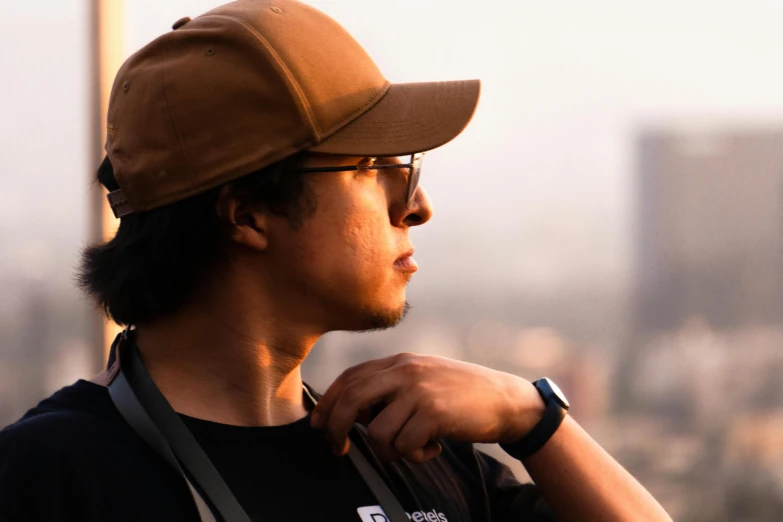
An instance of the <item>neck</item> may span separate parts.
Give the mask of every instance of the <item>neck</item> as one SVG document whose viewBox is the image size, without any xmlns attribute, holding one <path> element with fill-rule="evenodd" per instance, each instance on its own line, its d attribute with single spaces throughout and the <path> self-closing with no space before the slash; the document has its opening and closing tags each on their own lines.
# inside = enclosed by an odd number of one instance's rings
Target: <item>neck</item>
<svg viewBox="0 0 783 522">
<path fill-rule="evenodd" d="M 289 424 L 308 414 L 303 394 L 300 366 L 320 335 L 302 335 L 300 330 L 275 320 L 276 314 L 255 312 L 251 317 L 243 312 L 247 307 L 230 307 L 218 300 L 219 306 L 207 306 L 188 310 L 165 323 L 138 327 L 136 336 L 138 349 L 149 374 L 175 411 L 189 416 L 221 423 L 242 426 L 267 426 Z M 258 317 L 267 318 L 263 323 Z"/>
</svg>

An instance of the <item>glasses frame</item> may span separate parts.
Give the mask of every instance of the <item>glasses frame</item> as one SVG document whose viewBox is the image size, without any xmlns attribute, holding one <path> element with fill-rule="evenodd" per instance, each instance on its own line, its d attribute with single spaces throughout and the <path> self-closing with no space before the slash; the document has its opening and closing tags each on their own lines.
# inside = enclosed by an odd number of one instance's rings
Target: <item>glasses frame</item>
<svg viewBox="0 0 783 522">
<path fill-rule="evenodd" d="M 406 206 L 410 209 L 411 202 L 418 186 L 419 182 L 423 157 L 425 152 L 410 154 L 410 163 L 400 163 L 384 164 L 340 166 L 324 167 L 300 167 L 293 169 L 296 172 L 308 173 L 317 172 L 333 172 L 354 171 L 408 168 L 410 172 L 408 177 L 406 193 Z"/>
</svg>

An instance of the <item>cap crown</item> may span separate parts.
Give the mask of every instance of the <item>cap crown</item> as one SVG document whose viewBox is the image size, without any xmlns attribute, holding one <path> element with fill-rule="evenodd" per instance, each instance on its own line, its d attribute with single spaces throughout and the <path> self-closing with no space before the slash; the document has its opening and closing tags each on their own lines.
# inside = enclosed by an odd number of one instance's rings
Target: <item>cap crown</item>
<svg viewBox="0 0 783 522">
<path fill-rule="evenodd" d="M 202 15 L 157 38 L 129 58 L 120 69 L 115 80 L 109 102 L 106 150 L 123 194 L 135 212 L 149 210 L 203 192 L 317 144 L 373 107 L 389 89 L 389 84 L 366 52 L 338 23 L 315 8 L 294 0 L 238 0 Z"/>
</svg>

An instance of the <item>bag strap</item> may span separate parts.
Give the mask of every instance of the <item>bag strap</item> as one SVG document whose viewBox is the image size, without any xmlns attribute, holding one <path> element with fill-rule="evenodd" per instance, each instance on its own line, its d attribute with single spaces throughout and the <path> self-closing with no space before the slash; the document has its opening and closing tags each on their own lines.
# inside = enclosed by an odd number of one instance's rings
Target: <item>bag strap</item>
<svg viewBox="0 0 783 522">
<path fill-rule="evenodd" d="M 372 492 L 379 504 L 382 508 L 389 522 L 403 522 L 411 520 L 405 511 L 386 483 L 359 449 L 355 441 L 351 440 L 347 455 L 358 472 Z M 317 404 L 317 400 L 309 388 L 305 384 L 304 389 L 314 406 Z"/>
<path fill-rule="evenodd" d="M 112 345 L 113 363 L 119 367 L 108 387 L 111 399 L 129 425 L 179 473 L 187 483 L 202 522 L 216 522 L 216 518 L 199 492 L 192 484 L 185 471 L 192 476 L 225 522 L 251 522 L 249 518 L 199 444 L 149 376 L 137 352 L 132 338 L 134 332 L 128 329 L 119 334 Z M 407 514 L 382 478 L 352 440 L 348 453 L 349 458 L 378 501 L 390 522 L 409 522 Z M 315 405 L 317 400 L 308 388 L 304 386 L 305 393 Z"/>
<path fill-rule="evenodd" d="M 215 518 L 209 509 L 203 510 L 206 504 L 183 470 L 183 466 L 205 493 L 225 522 L 250 522 L 250 518 L 244 511 L 206 454 L 154 383 L 144 367 L 132 342 L 119 342 L 116 347 L 115 356 L 120 365 L 119 371 L 109 387 L 110 396 L 120 412 L 133 429 L 149 444 L 186 480 L 198 509 L 202 522 L 213 522 Z M 127 335 L 127 331 L 118 335 Z"/>
<path fill-rule="evenodd" d="M 159 453 L 186 482 L 198 511 L 201 522 L 217 522 L 206 503 L 185 474 L 170 448 L 165 439 L 149 417 L 134 394 L 124 374 L 120 372 L 109 386 L 110 397 L 121 414 L 132 428 L 154 449 Z"/>
</svg>

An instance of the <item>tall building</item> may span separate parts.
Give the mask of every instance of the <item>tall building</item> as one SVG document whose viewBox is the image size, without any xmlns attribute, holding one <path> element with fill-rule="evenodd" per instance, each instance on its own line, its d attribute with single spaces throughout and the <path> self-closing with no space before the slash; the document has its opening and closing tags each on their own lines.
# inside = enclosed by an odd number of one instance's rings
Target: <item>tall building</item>
<svg viewBox="0 0 783 522">
<path fill-rule="evenodd" d="M 637 191 L 636 256 L 635 335 L 652 335 L 656 332 L 678 328 L 688 318 L 701 317 L 717 328 L 734 328 L 759 324 L 783 324 L 783 128 L 775 129 L 649 130 L 642 133 L 638 145 L 639 162 Z"/>
</svg>

